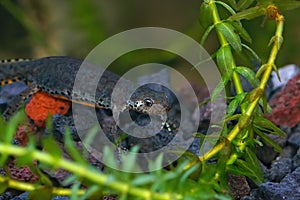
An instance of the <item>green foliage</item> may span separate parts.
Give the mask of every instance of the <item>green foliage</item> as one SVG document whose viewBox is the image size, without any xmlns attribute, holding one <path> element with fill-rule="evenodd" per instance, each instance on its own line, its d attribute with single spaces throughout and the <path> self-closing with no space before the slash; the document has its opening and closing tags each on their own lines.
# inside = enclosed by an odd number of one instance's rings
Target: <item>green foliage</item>
<svg viewBox="0 0 300 200">
<path fill-rule="evenodd" d="M 231 173 L 242 176 L 247 176 L 253 180 L 257 185 L 261 185 L 259 184 L 263 183 L 263 172 L 261 168 L 260 169 L 260 164 L 255 154 L 252 150 L 247 147 L 244 154 L 243 159 L 238 159 L 236 160 L 234 165 L 228 165 L 228 171 Z"/>
</svg>

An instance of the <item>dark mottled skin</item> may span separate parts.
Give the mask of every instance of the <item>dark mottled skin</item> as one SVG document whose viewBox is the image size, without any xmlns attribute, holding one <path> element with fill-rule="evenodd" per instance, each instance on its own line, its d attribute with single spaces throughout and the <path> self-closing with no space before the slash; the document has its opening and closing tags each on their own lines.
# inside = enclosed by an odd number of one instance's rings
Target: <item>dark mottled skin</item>
<svg viewBox="0 0 300 200">
<path fill-rule="evenodd" d="M 84 84 L 87 86 L 81 90 L 74 91 L 73 88 L 76 76 L 79 70 L 82 65 L 83 61 L 75 58 L 56 56 L 58 57 L 48 57 L 34 60 L 30 60 L 13 62 L 4 62 L 0 64 L 0 85 L 4 85 L 18 81 L 24 81 L 34 84 L 38 89 L 60 98 L 69 100 L 87 105 L 110 109 L 115 105 L 111 105 L 111 95 L 115 85 L 120 78 L 119 76 L 106 70 L 106 71 L 99 67 L 90 63 L 84 62 L 86 73 L 84 73 Z M 142 113 L 155 114 L 161 114 L 169 109 L 167 98 L 163 93 L 157 92 L 148 88 L 142 87 L 137 90 L 131 97 L 130 99 L 123 99 L 122 95 L 118 95 L 118 99 L 117 102 L 127 102 L 122 105 L 118 105 L 120 110 L 128 108 Z M 92 85 L 87 80 L 99 80 L 96 91 L 86 91 L 86 88 L 92 88 Z M 128 85 L 124 85 L 121 91 L 125 93 L 132 83 L 128 81 Z M 103 73 L 100 80 L 97 77 L 94 72 L 99 70 Z M 95 94 L 95 99 L 91 94 Z"/>
</svg>

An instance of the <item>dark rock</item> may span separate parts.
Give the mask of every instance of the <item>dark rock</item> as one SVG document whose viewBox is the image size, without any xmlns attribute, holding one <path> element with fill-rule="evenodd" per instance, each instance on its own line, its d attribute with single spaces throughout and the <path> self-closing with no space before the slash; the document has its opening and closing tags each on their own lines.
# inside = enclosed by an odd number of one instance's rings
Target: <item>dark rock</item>
<svg viewBox="0 0 300 200">
<path fill-rule="evenodd" d="M 300 167 L 296 168 L 293 172 L 289 174 L 285 177 L 284 177 L 280 183 L 280 184 L 284 185 L 284 184 L 288 186 L 289 187 L 291 188 L 289 189 L 294 189 L 294 195 L 298 197 L 299 200 L 300 198 Z"/>
<path fill-rule="evenodd" d="M 290 146 L 287 146 L 283 148 L 283 151 L 280 155 L 280 157 L 288 158 L 292 158 L 295 154 L 296 151 L 294 150 L 296 149 Z"/>
<path fill-rule="evenodd" d="M 29 200 L 29 193 L 27 192 L 23 192 L 23 193 L 19 195 L 14 197 L 14 198 L 11 199 L 13 200 Z"/>
<path fill-rule="evenodd" d="M 259 189 L 259 197 L 260 195 L 263 199 L 270 200 L 279 200 L 290 199 L 288 198 L 287 198 L 285 193 L 289 194 L 289 195 L 293 193 L 291 192 L 287 186 L 283 186 L 283 187 L 278 183 L 271 182 L 267 182 L 267 183 L 262 184 Z"/>
<path fill-rule="evenodd" d="M 188 150 L 192 153 L 198 156 L 200 156 L 200 143 L 201 139 L 199 138 L 195 138 L 190 146 Z"/>
<path fill-rule="evenodd" d="M 250 193 L 250 188 L 248 184 L 245 176 L 239 176 L 231 174 L 229 174 L 228 177 L 228 186 L 229 186 L 232 193 L 233 199 L 239 199 L 244 196 L 245 196 Z"/>
<path fill-rule="evenodd" d="M 14 195 L 10 192 L 6 192 L 0 195 L 0 200 L 5 200 L 12 199 Z"/>
<path fill-rule="evenodd" d="M 289 174 L 279 183 L 268 182 L 261 185 L 260 184 L 259 190 L 259 194 L 263 199 L 270 200 L 299 200 L 300 198 L 300 168 L 298 168 L 293 172 Z"/>
<path fill-rule="evenodd" d="M 45 131 L 45 135 L 47 135 L 51 132 L 52 132 L 54 137 L 57 141 L 62 142 L 64 141 L 64 136 L 66 132 L 66 128 L 68 128 L 74 141 L 80 141 L 80 139 L 77 133 L 76 128 L 74 124 L 73 118 L 71 116 L 67 116 L 59 114 L 54 114 L 53 117 L 52 126 L 53 124 L 51 131 L 46 129 Z"/>
<path fill-rule="evenodd" d="M 276 182 L 280 182 L 282 178 L 292 171 L 292 159 L 288 158 L 286 158 L 278 157 L 277 159 L 272 162 L 271 168 L 269 171 L 269 176 L 267 179 L 267 180 Z"/>
<path fill-rule="evenodd" d="M 300 148 L 299 148 L 296 154 L 293 158 L 293 169 L 299 168 L 300 166 Z"/>
<path fill-rule="evenodd" d="M 9 198 L 12 200 L 29 200 L 29 193 L 27 192 L 23 192 L 23 193 L 19 195 L 14 197 L 15 198 Z M 64 196 L 56 196 L 51 199 L 53 200 L 68 200 L 71 198 Z"/>
<path fill-rule="evenodd" d="M 261 198 L 259 193 L 259 189 L 253 189 L 250 194 L 250 195 L 242 197 L 241 200 L 266 200 Z"/>
<path fill-rule="evenodd" d="M 56 196 L 51 199 L 53 200 L 70 200 L 70 197 L 62 196 Z"/>
<path fill-rule="evenodd" d="M 113 195 L 107 195 L 102 198 L 102 200 L 117 200 L 118 198 L 118 196 L 116 195 L 111 194 Z"/>
<path fill-rule="evenodd" d="M 276 157 L 277 156 L 280 154 L 277 152 L 271 147 L 267 145 L 263 145 L 262 147 L 258 147 L 257 149 L 257 153 L 256 154 L 259 159 L 264 165 L 269 166 L 270 166 L 272 162 Z"/>
<path fill-rule="evenodd" d="M 267 166 L 270 166 L 271 162 L 280 154 L 274 150 L 274 148 L 268 145 L 263 142 L 264 145 L 262 147 L 258 147 L 257 150 L 257 155 L 261 162 Z M 276 135 L 268 134 L 269 137 L 280 146 L 283 147 L 285 146 L 287 142 L 287 138 L 285 137 L 279 136 L 281 135 Z"/>
<path fill-rule="evenodd" d="M 295 132 L 297 133 L 293 133 L 290 137 L 289 136 L 288 143 L 296 148 L 299 148 L 300 146 L 300 132 Z"/>
</svg>

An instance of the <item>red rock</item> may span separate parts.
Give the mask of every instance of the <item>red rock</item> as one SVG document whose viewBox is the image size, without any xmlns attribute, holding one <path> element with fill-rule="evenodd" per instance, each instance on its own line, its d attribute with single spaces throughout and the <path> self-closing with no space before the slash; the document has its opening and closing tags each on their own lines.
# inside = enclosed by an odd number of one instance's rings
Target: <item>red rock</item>
<svg viewBox="0 0 300 200">
<path fill-rule="evenodd" d="M 35 182 L 40 178 L 34 174 L 33 174 L 29 167 L 25 166 L 26 167 L 19 167 L 15 166 L 14 162 L 13 161 L 9 163 L 8 166 L 7 166 L 10 172 L 11 178 L 20 181 L 33 183 Z"/>
<path fill-rule="evenodd" d="M 272 113 L 268 118 L 270 120 L 275 124 L 278 125 L 282 125 L 290 127 L 293 127 L 300 123 L 300 74 L 296 75 L 296 76 L 289 80 L 285 87 L 275 94 L 275 96 L 271 99 L 270 104 L 272 108 L 273 112 Z"/>
<path fill-rule="evenodd" d="M 18 145 L 22 146 L 26 146 L 28 142 L 28 133 L 32 131 L 30 129 L 29 127 L 24 125 L 20 125 L 18 128 L 18 129 L 14 137 L 18 142 Z"/>
</svg>

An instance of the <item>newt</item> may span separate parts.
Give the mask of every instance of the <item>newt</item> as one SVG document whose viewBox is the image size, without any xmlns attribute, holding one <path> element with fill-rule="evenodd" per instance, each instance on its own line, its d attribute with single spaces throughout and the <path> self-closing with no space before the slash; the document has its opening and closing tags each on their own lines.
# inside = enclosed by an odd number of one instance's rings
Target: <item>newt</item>
<svg viewBox="0 0 300 200">
<path fill-rule="evenodd" d="M 19 81 L 27 82 L 28 88 L 19 95 L 14 101 L 12 105 L 8 105 L 8 107 L 3 114 L 6 119 L 8 118 L 19 109 L 22 104 L 32 95 L 39 91 L 42 91 L 47 93 L 54 97 L 87 106 L 90 106 L 98 108 L 111 109 L 115 106 L 122 110 L 126 110 L 127 109 L 142 113 L 154 115 L 160 115 L 166 112 L 170 109 L 166 95 L 160 92 L 158 92 L 144 86 L 138 88 L 130 98 L 119 102 L 126 102 L 121 105 L 113 105 L 111 99 L 111 95 L 117 82 L 121 77 L 107 70 L 104 71 L 96 87 L 96 91 L 94 96 L 90 95 L 88 91 L 73 90 L 76 77 L 83 60 L 62 56 L 54 56 L 37 59 L 29 60 L 8 60 L 0 62 L 0 86 L 10 84 Z M 92 76 L 93 71 L 87 70 L 87 77 Z M 126 93 L 126 89 L 131 86 L 126 85 L 122 88 Z M 99 67 L 92 63 L 87 64 L 94 67 Z M 125 98 L 120 94 L 117 98 Z M 129 85 L 134 83 L 128 82 Z"/>
</svg>

